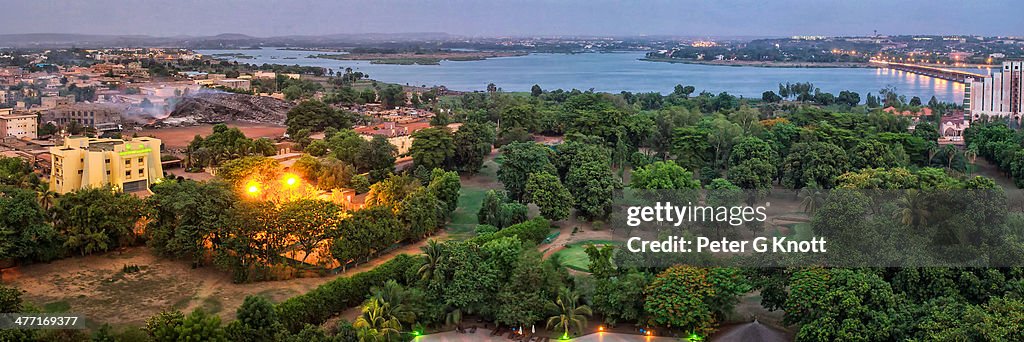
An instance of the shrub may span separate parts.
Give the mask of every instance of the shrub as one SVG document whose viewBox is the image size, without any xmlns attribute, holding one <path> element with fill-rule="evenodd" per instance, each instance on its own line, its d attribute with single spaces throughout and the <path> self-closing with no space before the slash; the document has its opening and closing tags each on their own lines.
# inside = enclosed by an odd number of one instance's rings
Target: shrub
<svg viewBox="0 0 1024 342">
<path fill-rule="evenodd" d="M 506 237 L 518 236 L 521 241 L 530 241 L 538 244 L 546 238 L 550 231 L 550 222 L 542 217 L 538 217 L 528 221 L 510 226 L 494 233 L 478 236 L 470 240 L 478 245 L 482 245 L 490 241 Z"/>
<path fill-rule="evenodd" d="M 328 319 L 352 307 L 360 305 L 373 286 L 378 286 L 388 280 L 394 279 L 405 285 L 407 270 L 419 266 L 420 260 L 413 256 L 402 254 L 372 270 L 356 274 L 350 277 L 338 278 L 326 283 L 307 293 L 287 299 L 276 307 L 278 317 L 286 328 L 293 333 L 299 332 L 306 324 L 319 325 Z"/>
</svg>

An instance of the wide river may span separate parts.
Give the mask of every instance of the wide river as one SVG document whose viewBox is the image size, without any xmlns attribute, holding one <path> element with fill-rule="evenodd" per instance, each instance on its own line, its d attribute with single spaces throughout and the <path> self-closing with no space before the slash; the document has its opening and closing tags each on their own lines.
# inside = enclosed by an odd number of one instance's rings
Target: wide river
<svg viewBox="0 0 1024 342">
<path fill-rule="evenodd" d="M 420 86 L 444 85 L 450 89 L 467 91 L 484 90 L 489 82 L 506 91 L 528 91 L 536 83 L 546 90 L 575 88 L 617 93 L 621 91 L 670 93 L 676 84 L 693 85 L 698 91 L 727 92 L 738 96 L 759 98 L 765 90 L 777 90 L 780 82 L 810 82 L 824 91 L 836 93 L 842 90 L 855 90 L 863 97 L 869 92 L 877 95 L 879 90 L 890 85 L 906 97 L 919 96 L 926 102 L 933 95 L 941 101 L 962 103 L 964 88 L 962 84 L 894 70 L 869 68 L 774 68 L 717 66 L 639 61 L 644 52 L 561 54 L 533 54 L 517 57 L 494 58 L 480 61 L 442 61 L 440 65 L 400 65 L 372 64 L 367 61 L 349 61 L 307 58 L 318 52 L 282 50 L 274 47 L 256 50 L 198 50 L 205 55 L 239 53 L 253 58 L 229 58 L 240 63 L 265 64 L 294 64 L 330 68 L 337 72 L 349 67 L 367 74 L 374 79 L 386 82 Z M 977 73 L 988 73 L 984 70 L 970 70 Z"/>
</svg>

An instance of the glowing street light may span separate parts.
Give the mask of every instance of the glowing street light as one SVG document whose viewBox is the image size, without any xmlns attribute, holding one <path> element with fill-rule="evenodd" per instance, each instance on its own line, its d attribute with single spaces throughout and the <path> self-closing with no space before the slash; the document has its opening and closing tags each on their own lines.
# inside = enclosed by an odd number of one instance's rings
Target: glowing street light
<svg viewBox="0 0 1024 342">
<path fill-rule="evenodd" d="M 255 182 L 250 182 L 249 184 L 248 182 L 246 189 L 247 193 L 251 196 L 257 196 L 261 190 L 260 189 L 259 184 Z"/>
</svg>

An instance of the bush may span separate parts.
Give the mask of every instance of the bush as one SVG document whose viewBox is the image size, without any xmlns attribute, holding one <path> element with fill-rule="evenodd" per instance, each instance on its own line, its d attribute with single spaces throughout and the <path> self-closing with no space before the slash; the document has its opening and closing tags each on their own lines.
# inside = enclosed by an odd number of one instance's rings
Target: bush
<svg viewBox="0 0 1024 342">
<path fill-rule="evenodd" d="M 476 226 L 475 231 L 477 235 L 489 234 L 494 233 L 498 231 L 497 227 L 490 225 L 482 224 Z"/>
<path fill-rule="evenodd" d="M 522 241 L 530 241 L 538 244 L 546 238 L 550 231 L 551 226 L 548 220 L 538 217 L 528 221 L 510 226 L 494 233 L 478 236 L 469 241 L 481 245 L 493 240 L 508 237 L 517 236 Z"/>
<path fill-rule="evenodd" d="M 298 333 L 306 324 L 319 325 L 328 319 L 352 307 L 360 305 L 373 286 L 378 286 L 388 280 L 393 279 L 405 285 L 409 268 L 419 267 L 420 261 L 418 257 L 402 254 L 372 270 L 356 274 L 350 277 L 338 278 L 326 283 L 307 293 L 290 298 L 277 305 L 276 310 L 282 324 L 292 333 Z"/>
</svg>

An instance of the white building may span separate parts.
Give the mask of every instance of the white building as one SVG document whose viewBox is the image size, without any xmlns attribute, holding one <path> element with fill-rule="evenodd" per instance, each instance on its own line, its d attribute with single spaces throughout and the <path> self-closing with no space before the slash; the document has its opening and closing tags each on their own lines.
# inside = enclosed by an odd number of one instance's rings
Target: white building
<svg viewBox="0 0 1024 342">
<path fill-rule="evenodd" d="M 1022 93 L 1024 86 L 1022 82 L 1022 67 L 1024 67 L 1024 61 L 1008 61 L 1003 63 L 1001 71 L 979 80 L 972 80 L 967 85 L 964 104 L 967 113 L 971 119 L 978 119 L 984 116 L 992 117 L 1009 118 L 1019 121 L 1024 107 L 1024 97 Z"/>
<path fill-rule="evenodd" d="M 13 137 L 19 139 L 32 140 L 37 138 L 37 114 L 12 114 L 10 109 L 0 110 L 0 138 L 9 137 Z"/>
<path fill-rule="evenodd" d="M 251 81 L 246 79 L 230 78 L 231 79 L 225 78 L 227 79 L 221 79 L 214 81 L 214 84 L 228 88 L 238 89 L 245 90 L 251 90 Z"/>
</svg>

